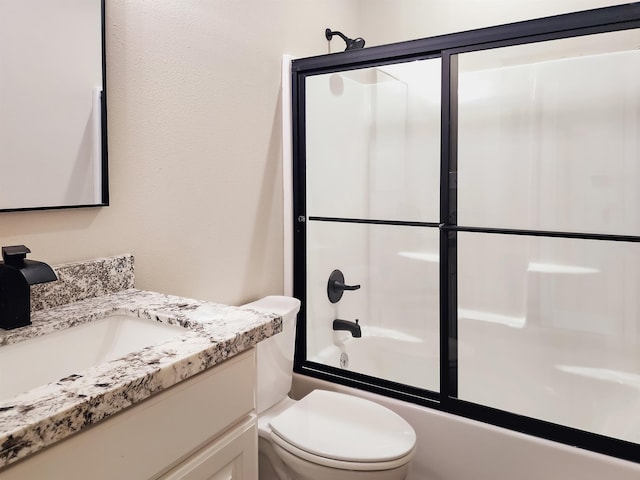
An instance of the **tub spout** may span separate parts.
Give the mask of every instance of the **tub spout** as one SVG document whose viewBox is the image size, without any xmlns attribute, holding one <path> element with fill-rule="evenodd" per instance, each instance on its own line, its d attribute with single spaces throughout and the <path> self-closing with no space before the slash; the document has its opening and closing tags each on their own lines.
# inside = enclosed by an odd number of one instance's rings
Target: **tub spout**
<svg viewBox="0 0 640 480">
<path fill-rule="evenodd" d="M 349 331 L 353 337 L 358 338 L 362 336 L 361 328 L 359 324 L 359 320 L 357 318 L 354 322 L 346 320 L 338 319 L 333 320 L 333 330 L 337 331 L 342 330 Z"/>
</svg>

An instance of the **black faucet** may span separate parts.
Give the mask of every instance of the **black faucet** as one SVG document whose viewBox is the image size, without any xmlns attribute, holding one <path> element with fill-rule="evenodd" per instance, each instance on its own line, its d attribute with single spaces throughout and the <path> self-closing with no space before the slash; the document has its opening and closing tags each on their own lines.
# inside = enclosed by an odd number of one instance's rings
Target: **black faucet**
<svg viewBox="0 0 640 480">
<path fill-rule="evenodd" d="M 342 330 L 349 331 L 353 337 L 358 338 L 362 336 L 361 328 L 359 324 L 359 320 L 357 318 L 354 322 L 346 320 L 338 319 L 333 320 L 333 330 L 337 331 Z"/>
<path fill-rule="evenodd" d="M 7 330 L 30 325 L 31 321 L 30 316 L 31 311 L 30 304 L 30 285 L 48 282 L 57 280 L 57 276 L 49 265 L 42 262 L 25 259 L 27 253 L 30 253 L 30 249 L 23 245 L 2 247 L 2 256 L 3 260 L 0 264 L 0 328 Z"/>
</svg>

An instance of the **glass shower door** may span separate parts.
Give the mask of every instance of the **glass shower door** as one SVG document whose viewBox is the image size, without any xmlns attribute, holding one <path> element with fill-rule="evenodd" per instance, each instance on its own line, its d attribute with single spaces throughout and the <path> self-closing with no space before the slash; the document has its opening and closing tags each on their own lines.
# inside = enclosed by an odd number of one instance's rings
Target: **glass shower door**
<svg viewBox="0 0 640 480">
<path fill-rule="evenodd" d="M 399 64 L 309 76 L 305 79 L 306 151 L 306 338 L 307 360 L 377 378 L 434 391 L 439 389 L 439 243 L 441 62 L 439 57 Z M 328 295 L 329 276 L 338 269 L 353 290 L 344 290 L 338 301 L 333 302 Z"/>
<path fill-rule="evenodd" d="M 371 48 L 356 52 L 299 59 L 293 62 L 294 240 L 294 294 L 302 300 L 294 370 L 298 373 L 427 406 L 478 421 L 620 458 L 640 462 L 640 273 L 640 49 L 640 6 L 632 4 Z"/>
<path fill-rule="evenodd" d="M 459 399 L 640 444 L 640 354 L 640 304 L 637 293 L 640 286 L 640 217 L 637 210 L 640 194 L 640 30 L 628 30 L 459 54 L 458 129 L 458 285 Z"/>
</svg>

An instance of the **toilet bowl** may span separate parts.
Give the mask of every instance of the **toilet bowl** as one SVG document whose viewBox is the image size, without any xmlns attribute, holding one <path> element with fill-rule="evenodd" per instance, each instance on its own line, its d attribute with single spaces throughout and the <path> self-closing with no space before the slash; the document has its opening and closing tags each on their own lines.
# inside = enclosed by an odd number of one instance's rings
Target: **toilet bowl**
<svg viewBox="0 0 640 480">
<path fill-rule="evenodd" d="M 320 390 L 315 390 L 271 419 L 269 436 L 276 452 L 283 461 L 295 474 L 294 478 L 308 480 L 365 478 L 375 480 L 404 480 L 415 446 L 415 434 L 410 425 L 394 412 L 373 402 L 350 395 Z"/>
<path fill-rule="evenodd" d="M 295 330 L 295 319 L 301 303 L 292 297 L 266 297 L 243 307 L 263 312 L 272 312 L 283 316 L 283 332 L 257 344 L 258 381 L 257 388 L 260 480 L 404 480 L 415 450 L 416 435 L 412 427 L 396 413 L 372 401 L 346 394 L 321 390 L 315 390 L 297 402 L 288 397 L 292 379 Z"/>
</svg>

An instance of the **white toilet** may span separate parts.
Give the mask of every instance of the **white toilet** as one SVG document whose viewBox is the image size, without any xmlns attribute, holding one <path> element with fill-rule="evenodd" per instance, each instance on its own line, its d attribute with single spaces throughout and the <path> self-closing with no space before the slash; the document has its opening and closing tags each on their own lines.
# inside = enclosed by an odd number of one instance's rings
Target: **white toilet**
<svg viewBox="0 0 640 480">
<path fill-rule="evenodd" d="M 258 376 L 257 383 L 257 398 L 259 441 L 259 480 L 404 480 L 415 449 L 416 436 L 413 428 L 401 417 L 385 407 L 371 401 L 350 395 L 320 390 L 315 390 L 299 401 L 289 398 L 288 393 L 291 387 L 295 338 L 295 321 L 301 302 L 293 297 L 270 296 L 243 306 L 259 311 L 277 313 L 283 317 L 283 331 L 257 345 Z"/>
</svg>

